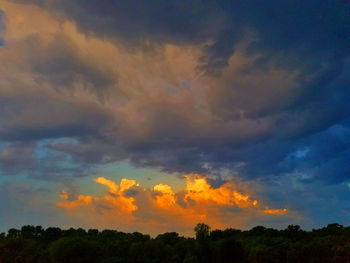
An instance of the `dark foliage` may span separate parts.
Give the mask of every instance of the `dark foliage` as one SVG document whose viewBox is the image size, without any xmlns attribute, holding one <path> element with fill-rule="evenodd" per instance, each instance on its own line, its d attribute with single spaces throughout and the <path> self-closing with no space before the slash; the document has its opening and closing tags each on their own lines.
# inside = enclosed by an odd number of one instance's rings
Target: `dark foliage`
<svg viewBox="0 0 350 263">
<path fill-rule="evenodd" d="M 138 232 L 130 233 L 125 233 L 114 230 L 103 230 L 91 229 L 87 231 L 81 228 L 64 230 L 54 227 L 44 229 L 40 226 L 24 226 L 20 229 L 10 229 L 7 234 L 0 234 L 0 263 L 7 263 L 125 263 L 129 262 L 134 263 L 143 262 L 147 263 L 174 262 L 196 262 L 200 263 L 209 262 L 267 263 L 332 263 L 350 263 L 350 227 L 344 227 L 338 224 L 330 224 L 326 227 L 306 232 L 296 225 L 291 225 L 283 230 L 278 230 L 257 226 L 248 231 L 243 231 L 234 229 L 218 230 L 211 231 L 209 226 L 202 223 L 195 227 L 195 238 L 185 238 L 174 232 L 161 234 L 154 238 Z"/>
</svg>

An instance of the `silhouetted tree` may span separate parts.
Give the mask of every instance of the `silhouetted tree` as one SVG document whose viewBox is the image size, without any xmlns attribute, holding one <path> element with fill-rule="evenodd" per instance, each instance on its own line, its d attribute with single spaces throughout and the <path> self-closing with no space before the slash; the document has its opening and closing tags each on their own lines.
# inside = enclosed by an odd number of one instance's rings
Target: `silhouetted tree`
<svg viewBox="0 0 350 263">
<path fill-rule="evenodd" d="M 196 249 L 196 254 L 199 262 L 208 262 L 210 261 L 211 253 L 209 245 L 210 227 L 206 224 L 202 223 L 198 223 L 194 229 L 196 237 L 197 244 Z"/>
<path fill-rule="evenodd" d="M 21 234 L 23 238 L 35 238 L 36 236 L 36 229 L 35 227 L 30 225 L 25 225 L 27 226 L 22 226 L 21 230 Z"/>
<path fill-rule="evenodd" d="M 200 222 L 194 229 L 196 238 L 187 238 L 179 236 L 177 232 L 172 232 L 161 234 L 154 238 L 138 232 L 130 233 L 125 233 L 114 230 L 105 230 L 101 232 L 93 228 L 86 232 L 83 228 L 65 230 L 55 227 L 50 227 L 44 230 L 41 226 L 24 225 L 21 230 L 10 228 L 6 236 L 3 232 L 0 236 L 0 263 L 83 263 L 181 263 L 186 262 L 207 263 L 211 262 L 218 263 L 222 262 L 259 263 L 350 263 L 350 228 L 334 223 L 320 229 L 314 229 L 310 231 L 304 231 L 297 225 L 290 225 L 285 229 L 279 230 L 257 226 L 248 231 L 243 231 L 235 229 L 217 230 L 210 231 L 210 226 Z"/>
<path fill-rule="evenodd" d="M 49 249 L 51 259 L 53 263 L 96 263 L 103 255 L 103 250 L 101 246 L 98 242 L 90 240 L 80 237 L 76 237 L 65 237 L 58 240 L 52 243 Z"/>
<path fill-rule="evenodd" d="M 8 235 L 6 235 L 10 238 L 14 238 L 22 236 L 21 235 L 21 231 L 17 229 L 12 228 L 8 230 Z"/>
<path fill-rule="evenodd" d="M 49 243 L 58 239 L 61 237 L 62 237 L 63 232 L 60 228 L 56 227 L 50 227 L 43 231 L 41 238 L 45 243 Z"/>
<path fill-rule="evenodd" d="M 96 229 L 89 229 L 87 233 L 87 234 L 91 236 L 95 236 L 96 237 L 99 233 L 100 232 Z"/>
<path fill-rule="evenodd" d="M 206 224 L 202 223 L 198 223 L 195 227 L 194 229 L 196 237 L 197 240 L 201 241 L 205 240 L 209 237 L 210 231 L 210 226 L 209 226 Z"/>
</svg>

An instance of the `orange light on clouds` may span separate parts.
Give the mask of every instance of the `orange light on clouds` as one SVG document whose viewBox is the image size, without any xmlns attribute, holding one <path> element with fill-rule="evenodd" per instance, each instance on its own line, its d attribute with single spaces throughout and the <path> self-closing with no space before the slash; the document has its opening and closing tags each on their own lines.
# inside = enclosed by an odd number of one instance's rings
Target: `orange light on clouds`
<svg viewBox="0 0 350 263">
<path fill-rule="evenodd" d="M 114 182 L 103 177 L 99 177 L 94 179 L 94 181 L 97 183 L 104 185 L 108 187 L 111 193 L 117 193 L 118 191 L 118 185 Z"/>
<path fill-rule="evenodd" d="M 68 209 L 72 209 L 82 205 L 86 205 L 91 203 L 93 198 L 94 197 L 82 195 L 79 195 L 77 199 L 72 201 L 58 202 L 56 205 L 63 208 Z M 64 199 L 68 199 L 68 195 L 62 195 L 61 193 L 61 197 Z M 64 191 L 65 190 L 61 191 L 64 192 Z"/>
<path fill-rule="evenodd" d="M 120 186 L 120 191 L 125 191 L 136 185 L 137 186 L 139 185 L 135 183 L 137 182 L 135 180 L 131 180 L 123 178 L 121 181 Z"/>
<path fill-rule="evenodd" d="M 186 199 L 190 198 L 191 200 L 198 201 L 212 201 L 218 204 L 218 205 L 237 206 L 240 208 L 245 208 L 257 205 L 257 200 L 250 200 L 249 195 L 245 195 L 238 192 L 234 189 L 234 185 L 230 182 L 225 184 L 218 188 L 214 189 L 209 185 L 205 178 L 197 174 L 186 176 L 187 184 L 186 189 L 187 193 L 185 197 Z"/>
<path fill-rule="evenodd" d="M 108 187 L 111 194 L 114 194 L 112 195 L 107 195 L 103 197 L 103 199 L 119 209 L 124 212 L 130 214 L 134 211 L 137 210 L 137 206 L 134 204 L 135 198 L 133 197 L 126 197 L 124 193 L 124 192 L 132 187 L 132 186 L 137 185 L 135 180 L 122 179 L 119 187 L 121 191 L 118 191 L 118 185 L 114 182 L 103 177 L 99 177 L 95 179 L 95 182 L 102 184 Z"/>
<path fill-rule="evenodd" d="M 281 215 L 286 213 L 288 209 L 261 209 L 258 204 L 257 200 L 251 198 L 249 194 L 241 193 L 233 182 L 228 182 L 215 189 L 208 183 L 206 178 L 198 174 L 190 174 L 185 176 L 186 180 L 186 185 L 185 189 L 181 189 L 177 192 L 173 191 L 172 187 L 166 184 L 160 184 L 156 185 L 152 188 L 144 188 L 137 184 L 135 180 L 122 179 L 119 185 L 114 182 L 103 177 L 94 178 L 94 182 L 104 185 L 108 188 L 108 193 L 103 196 L 97 196 L 79 195 L 76 200 L 70 200 L 67 191 L 62 190 L 60 196 L 64 200 L 55 204 L 64 209 L 71 214 L 74 212 L 80 219 L 110 226 L 141 227 L 145 229 L 151 228 L 161 231 L 161 229 L 167 230 L 171 227 L 184 228 L 191 229 L 196 223 L 205 221 L 215 228 L 231 227 L 233 223 L 237 226 L 241 225 L 247 217 L 266 214 Z M 243 219 L 238 217 L 243 214 Z M 235 213 L 235 217 L 232 217 L 232 213 Z M 88 218 L 86 213 L 90 213 Z M 237 221 L 232 222 L 233 219 Z"/>
<path fill-rule="evenodd" d="M 155 191 L 161 193 L 161 194 L 156 195 L 156 201 L 159 206 L 164 208 L 168 207 L 172 207 L 176 204 L 175 195 L 172 189 L 169 185 L 161 184 L 159 184 L 153 187 L 154 192 Z"/>
<path fill-rule="evenodd" d="M 60 197 L 63 199 L 68 199 L 68 194 L 66 190 L 62 190 L 60 194 Z"/>
<path fill-rule="evenodd" d="M 286 213 L 287 211 L 287 209 L 285 208 L 283 209 L 266 209 L 265 208 L 264 213 L 276 215 L 282 215 Z"/>
</svg>

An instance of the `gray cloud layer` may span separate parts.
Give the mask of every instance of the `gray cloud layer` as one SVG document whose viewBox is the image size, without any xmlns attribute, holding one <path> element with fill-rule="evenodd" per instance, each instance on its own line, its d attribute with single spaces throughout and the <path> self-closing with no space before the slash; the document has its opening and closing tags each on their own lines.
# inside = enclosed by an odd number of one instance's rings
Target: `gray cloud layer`
<svg viewBox="0 0 350 263">
<path fill-rule="evenodd" d="M 126 159 L 131 160 L 135 165 L 160 167 L 166 171 L 216 173 L 224 168 L 232 170 L 248 178 L 276 177 L 297 172 L 312 180 L 316 179 L 334 183 L 349 181 L 349 121 L 350 107 L 349 101 L 350 7 L 346 1 L 305 1 L 298 3 L 291 1 L 195 1 L 146 1 L 72 1 L 9 1 L 51 16 L 54 31 L 42 29 L 18 37 L 10 35 L 0 53 L 2 58 L 9 62 L 1 69 L 5 77 L 1 79 L 0 98 L 1 104 L 0 139 L 9 145 L 6 153 L 2 152 L 0 163 L 4 175 L 30 170 L 36 161 L 34 155 L 24 154 L 13 169 L 11 155 L 47 139 L 51 154 L 64 154 L 75 166 L 86 167 Z M 68 171 L 69 176 L 81 175 L 82 169 Z M 72 138 L 76 143 L 67 143 L 60 138 Z M 12 22 L 8 19 L 8 32 Z"/>
</svg>

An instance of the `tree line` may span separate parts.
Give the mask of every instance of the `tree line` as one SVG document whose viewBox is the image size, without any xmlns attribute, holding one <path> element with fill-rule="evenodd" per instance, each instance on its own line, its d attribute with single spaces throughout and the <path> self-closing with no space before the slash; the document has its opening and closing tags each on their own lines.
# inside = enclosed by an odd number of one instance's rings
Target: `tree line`
<svg viewBox="0 0 350 263">
<path fill-rule="evenodd" d="M 230 228 L 223 230 L 215 230 L 211 231 L 208 225 L 201 223 L 194 228 L 195 238 L 181 236 L 175 232 L 167 232 L 154 237 L 137 232 L 131 233 L 126 233 L 115 230 L 103 230 L 91 229 L 87 231 L 81 228 L 64 230 L 57 227 L 44 228 L 40 226 L 25 225 L 20 229 L 9 229 L 7 233 L 0 233 L 0 263 L 138 263 L 159 263 L 163 262 L 172 263 L 205 263 L 216 262 L 264 263 L 350 263 L 350 227 L 345 227 L 339 224 L 330 224 L 325 227 L 308 231 L 303 230 L 297 225 L 289 225 L 286 229 L 280 230 L 258 226 L 246 231 Z"/>
</svg>

